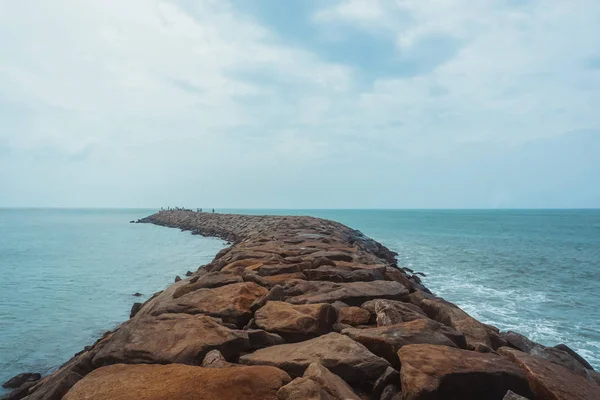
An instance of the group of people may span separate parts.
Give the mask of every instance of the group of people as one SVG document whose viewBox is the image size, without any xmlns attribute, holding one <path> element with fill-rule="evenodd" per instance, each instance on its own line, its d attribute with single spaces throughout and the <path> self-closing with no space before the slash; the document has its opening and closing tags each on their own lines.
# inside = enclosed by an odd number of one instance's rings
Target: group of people
<svg viewBox="0 0 600 400">
<path fill-rule="evenodd" d="M 162 207 L 161 206 L 161 211 L 165 211 L 163 210 L 170 211 L 193 211 L 192 209 L 188 209 L 183 207 L 173 207 L 175 208 L 167 207 L 166 209 Z M 198 208 L 197 207 L 196 212 L 203 212 L 203 210 L 202 208 Z M 215 213 L 215 209 L 213 207 L 212 209 L 212 213 Z"/>
</svg>

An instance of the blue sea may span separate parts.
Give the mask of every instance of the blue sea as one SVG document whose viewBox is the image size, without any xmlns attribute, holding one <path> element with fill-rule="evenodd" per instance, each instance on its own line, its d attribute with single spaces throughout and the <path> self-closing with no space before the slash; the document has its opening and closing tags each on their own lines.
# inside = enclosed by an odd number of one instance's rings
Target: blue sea
<svg viewBox="0 0 600 400">
<path fill-rule="evenodd" d="M 520 332 L 543 344 L 567 343 L 600 369 L 600 210 L 451 210 L 216 210 L 220 212 L 309 215 L 335 220 L 360 230 L 399 253 L 399 264 L 425 273 L 424 283 L 435 293 L 457 304 L 481 321 Z M 135 209 L 0 209 L 0 382 L 23 371 L 48 373 L 110 329 L 127 319 L 132 303 L 146 299 L 172 282 L 175 277 L 210 261 L 224 243 L 219 240 L 146 224 L 128 224 L 133 220 L 149 215 L 155 210 Z M 135 292 L 143 293 L 142 297 L 132 297 Z"/>
</svg>

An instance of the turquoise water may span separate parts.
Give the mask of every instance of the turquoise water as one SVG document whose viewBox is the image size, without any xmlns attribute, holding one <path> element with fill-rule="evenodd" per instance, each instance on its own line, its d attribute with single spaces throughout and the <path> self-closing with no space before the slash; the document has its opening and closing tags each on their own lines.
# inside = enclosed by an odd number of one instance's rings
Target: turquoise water
<svg viewBox="0 0 600 400">
<path fill-rule="evenodd" d="M 548 345 L 564 342 L 576 349 L 596 367 L 600 367 L 600 211 L 450 211 L 256 210 L 235 210 L 257 214 L 307 214 L 335 220 L 361 230 L 399 253 L 400 264 L 426 273 L 425 284 L 434 292 L 458 304 L 480 320 L 523 333 L 535 340 Z M 223 241 L 194 236 L 171 229 L 144 224 L 128 224 L 129 220 L 149 215 L 153 210 L 20 210 L 0 209 L 0 381 L 22 371 L 49 372 L 107 331 L 127 319 L 132 302 L 144 300 L 173 281 L 174 277 L 209 261 L 223 245 Z M 134 292 L 143 292 L 142 298 L 132 297 Z"/>
</svg>

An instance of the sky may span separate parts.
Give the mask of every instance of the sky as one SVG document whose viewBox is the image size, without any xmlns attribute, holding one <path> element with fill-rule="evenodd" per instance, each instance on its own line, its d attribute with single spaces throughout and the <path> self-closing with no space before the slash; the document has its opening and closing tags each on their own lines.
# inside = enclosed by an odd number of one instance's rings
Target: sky
<svg viewBox="0 0 600 400">
<path fill-rule="evenodd" d="M 594 0 L 330 0 L 0 0 L 0 207 L 145 207 L 180 206 L 217 208 L 600 208 L 600 2 Z"/>
</svg>

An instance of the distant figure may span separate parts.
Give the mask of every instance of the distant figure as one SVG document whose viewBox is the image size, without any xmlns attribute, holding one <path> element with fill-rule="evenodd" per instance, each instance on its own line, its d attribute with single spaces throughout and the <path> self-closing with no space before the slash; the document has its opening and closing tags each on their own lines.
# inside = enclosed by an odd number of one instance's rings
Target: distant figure
<svg viewBox="0 0 600 400">
<path fill-rule="evenodd" d="M 215 211 L 213 207 L 212 212 L 213 214 Z"/>
<path fill-rule="evenodd" d="M 203 212 L 203 209 L 201 208 L 200 207 L 199 212 Z"/>
</svg>

